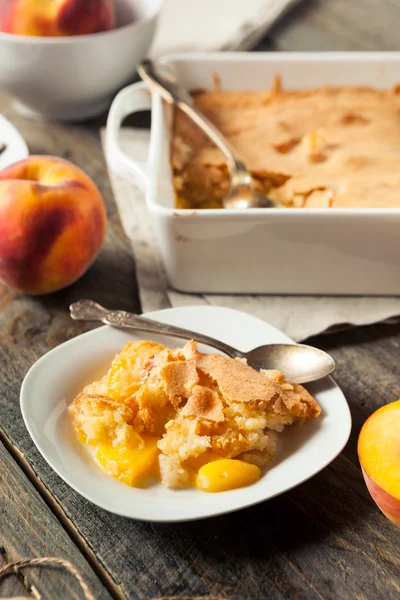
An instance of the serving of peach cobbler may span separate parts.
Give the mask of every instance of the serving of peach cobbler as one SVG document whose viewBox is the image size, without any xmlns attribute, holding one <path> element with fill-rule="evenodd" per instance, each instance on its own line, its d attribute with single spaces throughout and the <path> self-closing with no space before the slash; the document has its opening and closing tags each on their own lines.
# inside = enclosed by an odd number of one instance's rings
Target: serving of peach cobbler
<svg viewBox="0 0 400 600">
<path fill-rule="evenodd" d="M 210 119 L 229 140 L 249 169 L 256 189 L 289 207 L 306 208 L 361 208 L 400 207 L 400 180 L 397 167 L 400 154 L 400 85 L 391 90 L 380 90 L 368 87 L 327 87 L 298 91 L 284 91 L 278 77 L 271 91 L 199 91 L 192 94 L 196 107 Z M 171 155 L 177 208 L 222 208 L 222 197 L 229 191 L 230 182 L 224 156 L 181 111 L 177 110 L 174 116 L 174 124 Z"/>
<path fill-rule="evenodd" d="M 317 418 L 321 412 L 318 403 L 301 385 L 289 383 L 279 371 L 256 371 L 241 360 L 228 358 L 217 354 L 200 353 L 192 340 L 182 348 L 171 349 L 150 341 L 132 341 L 112 361 L 109 371 L 100 380 L 88 385 L 74 399 L 69 409 L 79 441 L 95 448 L 96 459 L 106 473 L 131 486 L 142 487 L 158 478 L 168 488 L 182 488 L 192 486 L 211 492 L 223 491 L 247 485 L 256 481 L 275 455 L 279 433 L 294 422 Z"/>
</svg>

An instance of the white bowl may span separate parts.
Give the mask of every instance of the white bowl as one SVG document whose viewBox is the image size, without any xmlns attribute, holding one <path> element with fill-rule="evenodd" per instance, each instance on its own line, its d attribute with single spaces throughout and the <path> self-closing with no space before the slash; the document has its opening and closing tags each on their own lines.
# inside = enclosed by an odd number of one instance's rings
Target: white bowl
<svg viewBox="0 0 400 600">
<path fill-rule="evenodd" d="M 155 33 L 161 6 L 163 0 L 117 0 L 117 20 L 119 27 L 114 30 L 89 35 L 60 37 L 39 37 L 15 35 L 0 32 L 0 88 L 10 93 L 16 100 L 16 108 L 27 116 L 60 121 L 81 120 L 92 117 L 104 111 L 117 91 L 132 80 L 136 72 L 136 66 L 148 52 Z"/>
<path fill-rule="evenodd" d="M 146 333 L 102 327 L 81 335 L 57 347 L 38 360 L 25 377 L 21 391 L 21 410 L 27 428 L 34 442 L 44 458 L 65 482 L 91 502 L 113 513 L 136 519 L 159 522 L 187 521 L 227 513 L 262 502 L 283 493 L 309 479 L 330 463 L 341 451 L 347 442 L 351 429 L 351 415 L 345 398 L 338 386 L 330 377 L 307 386 L 323 409 L 321 419 L 288 428 L 281 437 L 276 458 L 271 467 L 255 485 L 226 492 L 210 494 L 195 489 L 171 490 L 158 484 L 142 489 L 130 487 L 106 475 L 97 465 L 88 448 L 77 441 L 67 408 L 76 394 L 88 383 L 107 370 L 107 366 L 114 355 L 131 339 L 150 339 L 174 347 L 181 345 L 181 341 Z M 175 308 L 149 313 L 145 316 L 162 322 L 183 327 L 215 337 L 244 351 L 266 343 L 291 343 L 290 338 L 270 325 L 248 314 L 224 308 L 207 306 Z M 215 351 L 204 346 L 202 351 Z"/>
<path fill-rule="evenodd" d="M 158 94 L 149 95 L 143 82 L 121 90 L 111 106 L 107 127 L 107 159 L 111 169 L 122 176 L 125 180 L 141 187 L 145 193 L 147 207 L 162 252 L 169 281 L 173 287 L 184 292 L 208 293 L 400 295 L 400 208 L 348 209 L 308 209 L 196 210 L 175 208 L 170 161 L 170 145 L 171 127 L 169 106 L 164 106 Z M 188 53 L 166 57 L 162 62 L 174 70 L 180 82 L 188 89 L 205 89 L 213 87 L 213 75 L 218 73 L 224 90 L 255 90 L 268 88 L 277 72 L 282 75 L 284 85 L 289 89 L 301 89 L 329 85 L 368 85 L 389 89 L 399 82 L 400 52 L 348 53 L 221 53 Z M 119 130 L 123 120 L 129 113 L 152 108 L 152 125 L 149 157 L 145 164 L 133 159 L 124 152 L 120 145 Z"/>
</svg>

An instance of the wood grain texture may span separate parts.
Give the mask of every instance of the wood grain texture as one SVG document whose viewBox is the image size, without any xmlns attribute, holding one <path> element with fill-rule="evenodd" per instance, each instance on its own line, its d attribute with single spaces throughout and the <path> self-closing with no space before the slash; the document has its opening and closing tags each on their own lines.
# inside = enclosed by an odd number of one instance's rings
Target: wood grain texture
<svg viewBox="0 0 400 600">
<path fill-rule="evenodd" d="M 0 442 L 0 563 L 2 567 L 16 560 L 28 558 L 56 557 L 68 559 L 81 573 L 97 599 L 109 600 L 110 596 L 91 568 L 44 501 Z M 57 570 L 33 568 L 24 570 L 18 576 L 12 575 L 0 582 L 0 591 L 3 596 L 22 595 L 33 597 L 64 598 L 82 600 L 82 590 L 73 576 L 64 570 Z"/>
<path fill-rule="evenodd" d="M 8 117 L 23 131 L 31 153 L 56 154 L 72 160 L 95 180 L 104 197 L 108 201 L 107 210 L 109 224 L 106 241 L 100 254 L 88 273 L 78 282 L 66 290 L 41 298 L 29 298 L 11 291 L 0 285 L 0 365 L 2 374 L 0 388 L 0 426 L 11 440 L 15 441 L 21 454 L 28 456 L 31 443 L 24 432 L 24 442 L 18 444 L 19 434 L 24 428 L 19 409 L 19 389 L 23 378 L 30 366 L 49 349 L 91 327 L 90 325 L 74 323 L 69 319 L 68 308 L 70 303 L 86 295 L 97 298 L 134 311 L 140 312 L 135 275 L 134 261 L 124 237 L 115 205 L 111 200 L 110 188 L 103 157 L 97 135 L 98 126 L 86 124 L 85 128 L 59 125 L 50 126 L 26 120 L 13 112 L 8 98 L 4 95 L 0 99 L 0 112 Z M 21 553 L 17 557 L 23 557 L 25 548 L 21 543 Z M 36 465 L 32 460 L 31 467 L 35 473 Z M 0 524 L 0 537 L 3 532 L 2 522 Z M 38 486 L 43 485 L 37 477 Z M 81 543 L 88 546 L 82 538 Z M 67 519 L 66 526 L 71 524 Z"/>
<path fill-rule="evenodd" d="M 21 575 L 17 576 L 16 575 L 5 578 L 3 581 L 0 581 L 0 598 L 8 598 L 25 597 L 31 599 L 35 597 L 30 594 L 29 585 L 24 583 L 23 579 Z M 9 561 L 6 553 L 4 548 L 0 546 L 0 569 L 7 565 Z"/>
<path fill-rule="evenodd" d="M 400 42 L 398 34 L 400 24 L 400 0 L 304 0 L 276 25 L 268 37 L 268 43 L 273 45 L 275 49 L 288 51 L 359 50 L 400 50 Z"/>
<path fill-rule="evenodd" d="M 153 524 L 131 521 L 102 511 L 77 495 L 52 472 L 34 447 L 23 425 L 18 406 L 19 387 L 26 372 L 36 359 L 49 349 L 90 327 L 69 320 L 67 308 L 70 301 L 89 296 L 109 306 L 139 310 L 133 262 L 116 213 L 97 134 L 100 121 L 77 126 L 49 125 L 27 121 L 13 113 L 6 98 L 0 98 L 0 109 L 23 131 L 32 152 L 59 154 L 77 163 L 97 182 L 106 200 L 110 223 L 106 244 L 94 266 L 82 280 L 67 290 L 42 298 L 27 298 L 0 288 L 0 361 L 2 372 L 0 383 L 0 426 L 16 445 L 45 490 L 54 497 L 54 510 L 90 553 L 96 554 L 100 568 L 108 572 L 118 590 L 128 599 L 147 599 L 164 597 L 209 596 L 241 600 L 272 599 L 321 600 L 397 600 L 400 596 L 400 559 L 398 547 L 398 531 L 378 510 L 369 496 L 362 479 L 356 453 L 356 443 L 361 425 L 375 408 L 400 397 L 400 326 L 379 325 L 314 339 L 312 343 L 331 352 L 337 362 L 337 380 L 348 398 L 353 418 L 353 431 L 346 449 L 331 465 L 309 481 L 281 497 L 241 512 L 204 521 L 181 524 Z M 260 47 L 286 50 L 357 49 L 397 49 L 398 41 L 400 0 L 308 0 L 285 18 Z"/>
</svg>

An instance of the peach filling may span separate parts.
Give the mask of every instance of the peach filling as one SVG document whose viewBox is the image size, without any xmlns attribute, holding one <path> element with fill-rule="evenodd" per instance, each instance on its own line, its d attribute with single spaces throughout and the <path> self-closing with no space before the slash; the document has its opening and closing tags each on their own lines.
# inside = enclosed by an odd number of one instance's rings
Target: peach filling
<svg viewBox="0 0 400 600">
<path fill-rule="evenodd" d="M 256 482 L 260 478 L 261 472 L 258 466 L 236 459 L 221 459 L 206 464 L 200 468 L 196 480 L 196 487 L 207 492 L 221 492 L 237 488 L 244 487 Z"/>
<path fill-rule="evenodd" d="M 109 444 L 102 444 L 97 447 L 96 458 L 106 473 L 111 476 L 128 485 L 135 487 L 141 487 L 146 484 L 149 478 L 157 476 L 158 464 L 158 451 L 157 444 L 159 438 L 148 436 L 141 436 L 141 442 L 138 444 L 134 442 L 120 447 L 114 447 Z"/>
<path fill-rule="evenodd" d="M 107 474 L 132 487 L 145 487 L 151 478 L 159 478 L 157 457 L 159 453 L 157 445 L 160 438 L 145 435 L 141 436 L 137 435 L 126 445 L 115 447 L 108 443 L 97 445 L 96 459 Z M 221 492 L 247 486 L 255 482 L 260 478 L 261 472 L 258 466 L 236 459 L 222 459 L 212 460 L 211 453 L 207 453 L 203 460 L 211 460 L 202 465 L 203 461 L 193 462 L 192 467 L 194 467 L 192 483 L 199 489 L 208 492 Z"/>
</svg>

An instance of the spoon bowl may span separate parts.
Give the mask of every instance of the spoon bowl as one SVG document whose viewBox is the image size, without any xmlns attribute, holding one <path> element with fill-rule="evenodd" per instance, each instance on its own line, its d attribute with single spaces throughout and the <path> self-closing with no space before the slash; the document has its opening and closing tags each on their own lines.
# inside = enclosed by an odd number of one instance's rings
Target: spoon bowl
<svg viewBox="0 0 400 600">
<path fill-rule="evenodd" d="M 138 72 L 143 81 L 147 83 L 149 87 L 159 93 L 164 100 L 179 107 L 205 134 L 221 151 L 225 156 L 230 177 L 230 191 L 223 199 L 223 207 L 227 209 L 270 208 L 284 208 L 282 205 L 254 190 L 251 176 L 245 165 L 237 156 L 235 150 L 219 130 L 196 108 L 190 95 L 184 87 L 180 85 L 176 78 L 171 73 L 165 74 L 149 59 L 145 59 L 138 67 Z"/>
<path fill-rule="evenodd" d="M 246 185 L 239 184 L 234 186 L 223 199 L 223 205 L 225 209 L 237 209 L 260 208 L 277 208 L 278 206 L 276 202 L 265 196 L 263 194 L 251 189 Z"/>
<path fill-rule="evenodd" d="M 232 358 L 246 359 L 247 363 L 255 369 L 276 370 L 281 371 L 289 381 L 297 383 L 305 383 L 321 379 L 334 372 L 335 366 L 333 358 L 325 352 L 317 348 L 301 344 L 270 344 L 261 346 L 247 352 L 242 352 L 212 337 L 182 328 L 162 323 L 133 314 L 125 311 L 109 310 L 90 300 L 81 300 L 70 305 L 70 315 L 75 320 L 99 320 L 110 326 L 154 333 L 188 340 L 192 339 L 198 342 L 213 347 Z"/>
<path fill-rule="evenodd" d="M 303 383 L 314 381 L 322 378 L 332 373 L 336 367 L 333 358 L 325 352 L 317 348 L 311 346 L 300 344 L 271 344 L 258 347 L 244 354 L 248 364 L 257 370 L 264 369 L 271 369 L 281 371 L 290 382 Z"/>
</svg>

